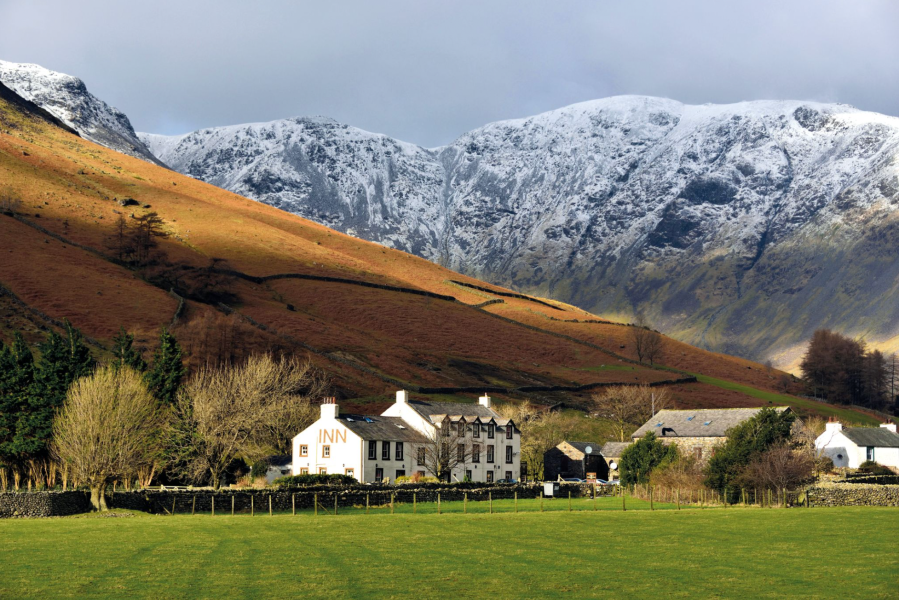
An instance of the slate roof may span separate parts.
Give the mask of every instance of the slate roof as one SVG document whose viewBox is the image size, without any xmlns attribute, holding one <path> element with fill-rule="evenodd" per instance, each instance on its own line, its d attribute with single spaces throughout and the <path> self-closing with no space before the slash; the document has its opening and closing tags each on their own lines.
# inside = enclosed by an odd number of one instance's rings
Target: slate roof
<svg viewBox="0 0 899 600">
<path fill-rule="evenodd" d="M 494 411 L 478 403 L 474 404 L 447 402 L 437 402 L 409 401 L 409 405 L 422 415 L 429 418 L 433 416 L 444 415 L 472 417 L 477 416 L 484 418 L 497 418 L 498 414 Z"/>
<path fill-rule="evenodd" d="M 631 435 L 634 439 L 642 437 L 649 431 L 653 431 L 658 437 L 724 437 L 727 430 L 755 416 L 763 408 L 698 409 L 692 410 L 664 410 L 660 411 Z M 773 407 L 779 412 L 790 411 L 789 407 Z"/>
<path fill-rule="evenodd" d="M 587 455 L 586 449 L 588 446 L 592 448 L 591 449 L 590 455 L 600 455 L 601 444 L 596 443 L 592 442 L 580 442 L 566 441 L 564 442 L 575 448 L 581 452 Z"/>
<path fill-rule="evenodd" d="M 267 458 L 266 460 L 271 467 L 284 467 L 289 466 L 292 462 L 292 455 L 274 455 Z"/>
<path fill-rule="evenodd" d="M 899 434 L 894 433 L 884 428 L 867 428 L 859 427 L 857 428 L 846 428 L 842 430 L 843 434 L 859 447 L 899 447 Z"/>
<path fill-rule="evenodd" d="M 600 452 L 604 458 L 620 458 L 625 449 L 633 443 L 631 442 L 608 442 L 603 445 Z"/>
<path fill-rule="evenodd" d="M 345 426 L 366 441 L 373 440 L 394 441 L 426 443 L 428 439 L 398 417 L 392 417 L 365 415 L 340 414 L 337 419 Z"/>
</svg>

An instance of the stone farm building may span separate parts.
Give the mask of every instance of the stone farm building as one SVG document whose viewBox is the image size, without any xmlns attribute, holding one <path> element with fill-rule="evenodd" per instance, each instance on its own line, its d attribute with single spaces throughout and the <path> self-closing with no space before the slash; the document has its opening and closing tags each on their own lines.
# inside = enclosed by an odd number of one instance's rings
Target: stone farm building
<svg viewBox="0 0 899 600">
<path fill-rule="evenodd" d="M 437 444 L 450 440 L 463 460 L 451 470 L 450 481 L 494 482 L 502 479 L 517 480 L 520 476 L 520 432 L 512 420 L 503 418 L 493 409 L 490 396 L 482 396 L 477 404 L 431 402 L 411 400 L 406 390 L 396 392 L 396 402 L 379 416 L 341 414 L 334 398 L 328 399 L 321 405 L 321 418 L 293 439 L 293 474 L 320 473 L 350 475 L 363 483 L 384 481 L 412 475 L 433 476 L 428 466 Z"/>
<path fill-rule="evenodd" d="M 608 467 L 600 452 L 601 444 L 589 442 L 564 441 L 544 454 L 544 479 L 549 480 L 572 478 L 588 479 L 588 474 L 592 474 L 594 478 L 608 479 Z"/>
<path fill-rule="evenodd" d="M 899 437 L 895 423 L 883 424 L 878 428 L 863 427 L 844 428 L 840 422 L 828 422 L 824 432 L 815 441 L 816 450 L 832 459 L 835 467 L 858 468 L 863 462 L 870 461 L 889 467 L 899 467 Z"/>
<path fill-rule="evenodd" d="M 757 415 L 763 408 L 726 408 L 722 409 L 661 410 L 631 435 L 634 442 L 651 431 L 664 442 L 676 444 L 683 454 L 691 454 L 700 460 L 707 460 L 711 455 L 715 447 L 724 443 L 727 438 L 726 434 L 727 430 Z M 781 413 L 790 411 L 790 407 L 775 407 L 776 411 Z"/>
<path fill-rule="evenodd" d="M 605 461 L 608 468 L 608 480 L 620 479 L 619 465 L 621 456 L 624 450 L 633 443 L 629 441 L 627 442 L 607 442 L 602 446 L 601 453 Z"/>
</svg>

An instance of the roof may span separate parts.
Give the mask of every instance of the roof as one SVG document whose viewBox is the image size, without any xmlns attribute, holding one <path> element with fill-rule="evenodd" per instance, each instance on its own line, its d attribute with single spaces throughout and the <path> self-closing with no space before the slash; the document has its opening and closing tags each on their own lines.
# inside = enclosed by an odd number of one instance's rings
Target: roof
<svg viewBox="0 0 899 600">
<path fill-rule="evenodd" d="M 858 446 L 873 447 L 899 447 L 899 434 L 894 433 L 885 428 L 867 428 L 859 427 L 857 428 L 846 428 L 842 430 L 843 434 Z"/>
<path fill-rule="evenodd" d="M 632 438 L 639 438 L 644 436 L 647 432 L 652 431 L 659 437 L 725 437 L 727 430 L 753 417 L 761 411 L 763 407 L 747 408 L 706 409 L 684 410 L 664 410 L 660 411 L 636 431 L 632 434 Z M 774 407 L 777 412 L 789 411 L 789 407 Z"/>
<path fill-rule="evenodd" d="M 498 413 L 478 403 L 474 404 L 449 402 L 441 402 L 409 401 L 408 404 L 414 409 L 422 415 L 429 418 L 440 415 L 445 416 L 449 415 L 454 416 L 493 418 L 499 417 Z"/>
<path fill-rule="evenodd" d="M 289 466 L 292 462 L 292 455 L 277 455 L 269 456 L 265 461 L 272 467 L 282 467 Z"/>
<path fill-rule="evenodd" d="M 392 417 L 365 415 L 341 414 L 336 419 L 364 440 L 378 440 L 426 443 L 427 439 L 410 425 L 398 417 Z"/>
<path fill-rule="evenodd" d="M 601 444 L 596 443 L 592 442 L 580 442 L 566 441 L 562 443 L 566 443 L 583 453 L 588 454 L 586 450 L 587 446 L 591 448 L 590 455 L 599 455 L 600 453 Z"/>
<path fill-rule="evenodd" d="M 605 458 L 620 458 L 625 449 L 633 443 L 631 442 L 608 442 L 602 446 L 601 453 Z"/>
</svg>

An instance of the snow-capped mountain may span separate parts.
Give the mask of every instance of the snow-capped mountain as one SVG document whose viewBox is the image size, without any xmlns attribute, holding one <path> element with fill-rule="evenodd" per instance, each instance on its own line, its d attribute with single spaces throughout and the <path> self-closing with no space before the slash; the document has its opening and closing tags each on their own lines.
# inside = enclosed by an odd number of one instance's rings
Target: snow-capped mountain
<svg viewBox="0 0 899 600">
<path fill-rule="evenodd" d="M 138 134 L 155 155 L 176 170 L 364 238 L 407 250 L 472 275 L 576 304 L 594 312 L 626 318 L 641 309 L 657 327 L 681 339 L 708 348 L 788 364 L 814 329 L 825 325 L 890 345 L 899 323 L 899 311 L 890 296 L 899 283 L 899 263 L 894 256 L 899 238 L 899 119 L 840 105 L 793 101 L 765 101 L 691 107 L 668 99 L 626 96 L 581 103 L 525 119 L 493 123 L 465 134 L 448 146 L 430 150 L 318 118 L 208 129 L 177 137 Z"/>
<path fill-rule="evenodd" d="M 91 94 L 81 80 L 72 76 L 56 72 L 34 64 L 14 63 L 0 60 L 0 81 L 23 98 L 33 102 L 79 133 L 84 138 L 114 150 L 164 166 L 144 145 L 138 138 L 127 116 Z"/>
</svg>

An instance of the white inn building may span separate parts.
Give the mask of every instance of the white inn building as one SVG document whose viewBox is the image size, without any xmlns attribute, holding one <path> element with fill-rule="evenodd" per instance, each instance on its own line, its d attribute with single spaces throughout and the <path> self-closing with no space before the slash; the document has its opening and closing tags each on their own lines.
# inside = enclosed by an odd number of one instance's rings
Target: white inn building
<svg viewBox="0 0 899 600">
<path fill-rule="evenodd" d="M 428 402 L 411 400 L 406 390 L 396 392 L 396 402 L 379 416 L 341 414 L 334 398 L 327 398 L 321 406 L 321 418 L 293 439 L 292 474 L 346 474 L 364 483 L 390 481 L 402 476 L 434 476 L 429 467 L 438 444 L 442 444 L 445 452 L 450 445 L 456 446 L 449 478 L 454 481 L 492 482 L 502 480 L 518 480 L 520 476 L 520 432 L 511 420 L 503 418 L 493 409 L 490 396 L 482 396 L 477 404 Z"/>
</svg>

